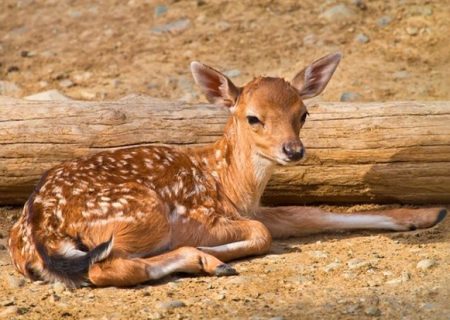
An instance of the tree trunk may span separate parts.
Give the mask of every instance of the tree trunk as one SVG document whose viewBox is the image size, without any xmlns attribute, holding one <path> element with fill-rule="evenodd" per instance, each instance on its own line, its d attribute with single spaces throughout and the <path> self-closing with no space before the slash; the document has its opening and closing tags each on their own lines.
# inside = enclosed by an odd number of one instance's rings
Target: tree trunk
<svg viewBox="0 0 450 320">
<path fill-rule="evenodd" d="M 307 159 L 298 166 L 278 168 L 266 190 L 263 201 L 267 204 L 354 203 L 450 203 L 450 102 L 391 102 L 387 103 L 323 103 L 309 107 L 310 115 L 302 132 L 302 138 L 307 150 Z M 65 160 L 113 148 L 150 144 L 163 144 L 192 145 L 209 143 L 217 139 L 221 134 L 228 115 L 225 109 L 209 105 L 193 105 L 138 96 L 113 102 L 51 101 L 29 101 L 0 97 L 0 204 L 20 204 L 24 202 L 42 173 L 46 170 Z"/>
</svg>

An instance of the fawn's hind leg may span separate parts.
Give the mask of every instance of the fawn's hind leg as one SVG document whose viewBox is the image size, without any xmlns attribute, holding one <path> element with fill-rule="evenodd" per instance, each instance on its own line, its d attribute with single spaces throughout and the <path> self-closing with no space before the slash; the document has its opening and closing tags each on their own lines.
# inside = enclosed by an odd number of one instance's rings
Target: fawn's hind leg
<svg viewBox="0 0 450 320">
<path fill-rule="evenodd" d="M 206 273 L 212 275 L 232 275 L 237 273 L 234 269 L 213 256 L 192 247 L 182 247 L 175 250 L 150 258 L 137 258 L 131 259 L 124 257 L 115 257 L 100 263 L 95 264 L 91 266 L 88 275 L 89 280 L 97 286 L 130 286 L 151 280 L 159 279 L 176 272 L 197 273 Z"/>
<path fill-rule="evenodd" d="M 371 211 L 347 214 L 335 213 L 327 212 L 319 208 L 313 207 L 305 207 L 288 206 L 284 207 L 270 207 L 262 208 L 252 217 L 263 223 L 270 231 L 274 238 L 283 238 L 323 232 L 349 230 L 360 230 L 364 229 L 379 230 L 404 231 L 419 229 L 429 228 L 435 225 L 444 219 L 447 213 L 446 208 L 425 208 L 415 209 L 405 208 Z"/>
</svg>

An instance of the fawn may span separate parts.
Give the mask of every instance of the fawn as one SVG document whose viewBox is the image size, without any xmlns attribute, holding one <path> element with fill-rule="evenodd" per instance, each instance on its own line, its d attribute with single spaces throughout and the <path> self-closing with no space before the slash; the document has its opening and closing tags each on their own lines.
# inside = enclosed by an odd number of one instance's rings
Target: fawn
<svg viewBox="0 0 450 320">
<path fill-rule="evenodd" d="M 309 113 L 302 100 L 314 97 L 323 91 L 338 65 L 342 55 L 337 53 L 328 55 L 314 62 L 298 73 L 290 83 L 280 78 L 258 77 L 241 88 L 237 87 L 223 74 L 203 64 L 192 62 L 191 69 L 195 80 L 210 102 L 229 108 L 231 114 L 221 139 L 209 146 L 186 148 L 155 146 L 134 147 L 104 152 L 64 163 L 50 170 L 43 176 L 26 203 L 21 217 L 12 229 L 9 241 L 10 254 L 17 270 L 29 278 L 63 282 L 69 286 L 80 286 L 88 283 L 98 286 L 129 286 L 160 278 L 175 272 L 202 273 L 219 276 L 236 274 L 236 270 L 224 262 L 243 257 L 264 254 L 269 251 L 272 239 L 333 230 L 368 229 L 407 230 L 434 226 L 446 216 L 446 210 L 439 208 L 417 209 L 398 209 L 347 215 L 325 212 L 319 208 L 305 207 L 259 207 L 260 198 L 275 166 L 296 164 L 304 155 L 304 148 L 298 135 Z"/>
</svg>

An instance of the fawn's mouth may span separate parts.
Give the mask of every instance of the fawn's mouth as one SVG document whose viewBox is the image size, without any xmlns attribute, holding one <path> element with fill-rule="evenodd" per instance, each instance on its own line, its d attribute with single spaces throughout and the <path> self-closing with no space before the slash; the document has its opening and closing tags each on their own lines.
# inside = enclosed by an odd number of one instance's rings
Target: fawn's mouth
<svg viewBox="0 0 450 320">
<path fill-rule="evenodd" d="M 275 164 L 282 166 L 293 166 L 300 162 L 303 158 L 302 158 L 298 160 L 293 160 L 282 158 L 278 156 L 275 157 L 269 156 L 261 152 L 258 152 L 258 155 L 268 160 L 269 160 Z"/>
</svg>

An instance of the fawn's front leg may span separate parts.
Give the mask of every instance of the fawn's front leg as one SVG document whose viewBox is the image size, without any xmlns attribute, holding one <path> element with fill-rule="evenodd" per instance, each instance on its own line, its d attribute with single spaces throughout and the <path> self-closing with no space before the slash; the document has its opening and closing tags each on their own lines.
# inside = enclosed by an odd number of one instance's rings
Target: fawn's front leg
<svg viewBox="0 0 450 320">
<path fill-rule="evenodd" d="M 272 237 L 269 231 L 263 223 L 253 220 L 235 220 L 231 221 L 221 222 L 217 224 L 210 230 L 209 235 L 198 249 L 214 256 L 222 261 L 228 261 L 243 257 L 263 254 L 267 253 L 270 249 Z"/>
<path fill-rule="evenodd" d="M 261 222 L 267 227 L 274 238 L 283 238 L 299 236 L 315 233 L 346 230 L 358 230 L 367 229 L 401 231 L 429 228 L 435 225 L 444 219 L 447 213 L 446 208 L 432 208 L 410 209 L 406 208 L 372 211 L 351 214 L 331 213 L 316 207 L 285 206 L 287 207 L 264 207 L 252 217 Z"/>
</svg>

